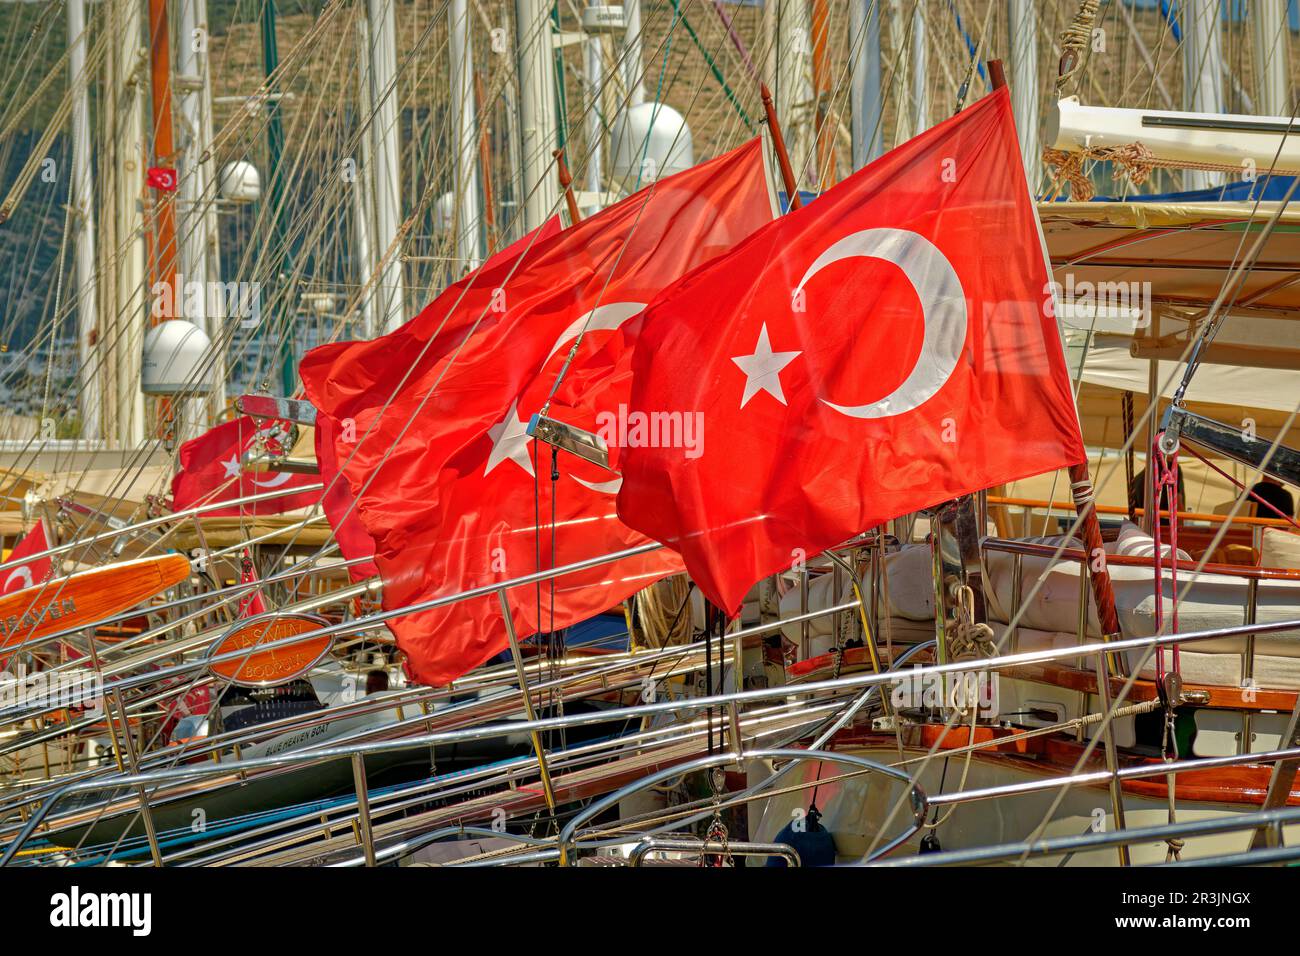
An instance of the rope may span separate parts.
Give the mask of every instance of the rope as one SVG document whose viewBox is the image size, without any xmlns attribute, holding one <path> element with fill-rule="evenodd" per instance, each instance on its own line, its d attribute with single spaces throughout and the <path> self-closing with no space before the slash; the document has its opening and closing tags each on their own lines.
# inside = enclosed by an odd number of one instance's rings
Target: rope
<svg viewBox="0 0 1300 956">
<path fill-rule="evenodd" d="M 1165 763 L 1172 763 L 1178 759 L 1178 748 L 1176 734 L 1176 720 L 1172 701 L 1166 701 L 1164 727 L 1162 738 L 1162 757 Z M 1176 808 L 1176 780 L 1174 774 L 1166 774 L 1167 800 L 1167 821 L 1172 826 L 1177 823 Z M 1181 860 L 1181 851 L 1186 843 L 1180 838 L 1170 837 L 1165 840 L 1167 846 L 1166 863 Z"/>
<path fill-rule="evenodd" d="M 748 130 L 754 131 L 754 123 L 744 109 L 736 95 L 726 80 L 722 71 L 709 51 L 702 43 L 698 35 L 680 8 L 678 0 L 672 0 L 674 10 L 680 17 L 682 23 L 694 45 L 698 49 L 714 77 L 721 87 L 728 101 L 736 111 Z M 727 29 L 731 32 L 731 25 L 724 10 L 719 6 L 714 6 Z M 748 53 L 742 46 L 741 50 L 751 71 L 754 67 L 748 60 Z M 732 31 L 733 40 L 739 40 Z"/>
<path fill-rule="evenodd" d="M 992 657 L 996 655 L 997 649 L 992 628 L 988 624 L 975 621 L 974 611 L 974 593 L 970 585 L 963 585 L 958 590 L 958 601 L 954 613 L 956 627 L 949 643 L 952 660 L 960 660 L 967 656 L 976 657 Z"/>
<path fill-rule="evenodd" d="M 1153 465 L 1152 533 L 1155 545 L 1155 608 L 1157 633 L 1163 633 L 1163 565 L 1162 558 L 1160 504 L 1164 494 L 1168 495 L 1170 522 L 1171 595 L 1172 605 L 1172 633 L 1178 632 L 1177 545 L 1178 505 L 1178 470 L 1176 453 L 1166 456 L 1160 451 L 1158 436 L 1148 461 Z M 1156 653 L 1157 677 L 1161 691 L 1160 698 L 1164 706 L 1164 717 L 1161 746 L 1162 759 L 1169 764 L 1178 758 L 1175 706 L 1179 702 L 1172 698 L 1166 676 L 1163 646 Z M 1177 823 L 1176 812 L 1175 776 L 1169 773 L 1166 777 L 1167 803 L 1167 820 L 1171 826 Z M 1184 841 L 1176 838 L 1167 838 L 1166 863 L 1180 860 Z M 1172 651 L 1173 670 L 1176 675 L 1180 670 L 1179 647 L 1175 644 Z"/>
<path fill-rule="evenodd" d="M 1171 634 L 1179 630 L 1177 580 L 1178 473 L 1176 454 L 1167 456 L 1159 450 L 1158 435 L 1150 459 L 1154 467 L 1152 531 L 1155 547 L 1154 565 L 1155 573 L 1155 621 L 1157 633 L 1163 633 L 1163 559 L 1161 537 L 1160 501 L 1167 496 L 1170 519 L 1171 602 Z M 1162 685 L 1165 677 L 1164 648 L 1158 647 L 1156 651 L 1157 675 Z M 1180 669 L 1179 647 L 1173 644 L 1172 653 L 1173 670 L 1176 674 Z"/>
<path fill-rule="evenodd" d="M 1126 390 L 1122 397 L 1122 404 L 1123 426 L 1127 450 L 1125 454 L 1126 489 L 1133 489 L 1135 475 L 1135 460 L 1133 443 L 1135 427 L 1134 420 L 1134 396 L 1132 392 Z M 1130 492 L 1128 499 L 1129 520 L 1136 523 L 1137 518 L 1136 514 L 1137 502 Z"/>
<path fill-rule="evenodd" d="M 1146 182 L 1154 167 L 1170 165 L 1182 167 L 1187 164 L 1163 161 L 1154 156 L 1142 143 L 1135 143 L 1111 147 L 1096 147 L 1070 151 L 1050 148 L 1043 149 L 1042 158 L 1053 181 L 1053 188 L 1059 190 L 1063 181 L 1070 182 L 1071 198 L 1076 201 L 1090 201 L 1095 194 L 1095 189 L 1082 168 L 1085 160 L 1109 161 L 1118 164 L 1111 177 L 1118 182 L 1126 173 L 1134 186 L 1139 186 Z M 1240 167 L 1231 167 L 1239 171 Z"/>
<path fill-rule="evenodd" d="M 685 614 L 692 587 L 686 576 L 680 574 L 658 581 L 634 595 L 646 645 L 652 648 L 658 648 L 689 643 L 691 631 L 691 620 Z"/>
<path fill-rule="evenodd" d="M 1076 76 L 1083 66 L 1083 52 L 1088 48 L 1101 0 L 1081 0 L 1079 7 L 1068 27 L 1062 32 L 1059 42 L 1062 51 L 1055 88 L 1055 92 L 1058 99 L 1062 97 L 1066 84 Z"/>
<path fill-rule="evenodd" d="M 1111 177 L 1118 182 L 1126 173 L 1133 186 L 1140 186 L 1148 180 L 1152 171 L 1157 168 L 1172 169 L 1189 169 L 1241 174 L 1241 163 L 1190 162 L 1156 157 L 1143 143 L 1135 142 L 1111 147 L 1091 147 L 1068 151 L 1048 147 L 1043 150 L 1042 158 L 1052 176 L 1054 188 L 1059 189 L 1061 181 L 1068 181 L 1072 188 L 1072 200 L 1089 201 L 1095 194 L 1094 186 L 1081 169 L 1085 160 L 1108 161 L 1118 164 Z M 1271 172 L 1291 172 L 1275 166 Z"/>
</svg>

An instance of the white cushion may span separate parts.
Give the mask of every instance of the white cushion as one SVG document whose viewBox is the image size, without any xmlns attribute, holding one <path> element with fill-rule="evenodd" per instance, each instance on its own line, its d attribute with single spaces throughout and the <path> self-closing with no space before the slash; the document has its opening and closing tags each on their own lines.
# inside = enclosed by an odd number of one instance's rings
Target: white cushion
<svg viewBox="0 0 1300 956">
<path fill-rule="evenodd" d="M 1271 568 L 1300 568 L 1300 535 L 1278 528 L 1265 527 L 1263 531 L 1261 551 L 1261 566 Z"/>
<path fill-rule="evenodd" d="M 926 622 L 934 621 L 934 607 L 932 577 L 930 567 L 931 558 L 928 544 L 910 544 L 884 556 L 882 575 L 885 586 L 880 609 L 882 614 L 899 619 Z M 846 576 L 841 576 L 841 594 L 833 596 L 834 573 L 826 572 L 811 578 L 808 589 L 808 610 L 813 611 L 848 602 L 853 598 L 852 588 Z M 798 616 L 801 604 L 798 586 L 794 587 L 780 598 L 780 617 L 785 618 Z M 830 635 L 833 619 L 828 615 L 809 621 L 812 637 Z M 859 584 L 864 600 L 870 603 L 872 599 L 870 573 L 867 569 L 860 579 Z M 782 629 L 790 640 L 800 640 L 802 624 L 791 624 Z"/>
<path fill-rule="evenodd" d="M 1209 648 L 1227 642 L 1211 641 L 1185 645 L 1180 651 L 1180 670 L 1185 683 L 1241 686 L 1244 643 L 1229 651 L 1214 651 Z M 1257 687 L 1276 689 L 1300 689 L 1300 657 L 1294 652 L 1284 655 L 1257 654 L 1255 661 L 1255 682 Z M 1017 649 L 1023 651 L 1064 648 L 1077 645 L 1074 633 L 1047 632 L 1021 627 L 1018 634 Z M 1138 674 L 1141 679 L 1155 680 L 1155 656 L 1154 652 Z M 1064 659 L 1057 663 L 1091 670 L 1095 657 L 1086 660 Z M 1126 653 L 1127 666 L 1131 669 L 1141 663 L 1145 651 Z M 1172 666 L 1172 649 L 1166 646 L 1166 667 Z M 1010 652 L 1010 642 L 1004 646 L 1004 652 Z M 1003 632 L 997 627 L 999 640 Z"/>
<path fill-rule="evenodd" d="M 1022 571 L 1020 625 L 1041 630 L 1076 633 L 1078 626 L 1079 564 L 1062 560 L 1049 567 L 1046 558 L 1024 557 Z M 1197 574 L 1181 567 L 1177 574 L 1179 601 L 1179 627 L 1183 632 L 1242 625 L 1247 597 L 1246 579 L 1204 572 Z M 1154 569 L 1111 565 L 1109 569 L 1122 631 L 1125 637 L 1152 636 L 1155 632 Z M 1259 623 L 1300 619 L 1300 581 L 1260 581 L 1257 598 Z M 1010 621 L 1013 556 L 998 551 L 988 554 L 990 614 L 995 621 Z M 1257 636 L 1258 652 L 1300 657 L 1300 630 Z M 1170 570 L 1163 571 L 1163 613 L 1167 628 L 1172 620 L 1174 586 Z M 1087 633 L 1092 638 L 1101 636 L 1095 608 L 1090 596 Z M 1200 645 L 1203 650 L 1229 650 L 1237 641 L 1225 640 Z"/>
<path fill-rule="evenodd" d="M 1151 557 L 1155 554 L 1155 542 L 1153 537 L 1131 522 L 1126 521 L 1122 524 L 1117 541 L 1106 544 L 1106 553 L 1124 556 Z M 1165 539 L 1166 536 L 1162 534 L 1161 555 L 1167 557 L 1171 554 L 1171 547 Z M 1192 556 L 1180 548 L 1177 553 L 1179 561 L 1193 561 Z"/>
</svg>

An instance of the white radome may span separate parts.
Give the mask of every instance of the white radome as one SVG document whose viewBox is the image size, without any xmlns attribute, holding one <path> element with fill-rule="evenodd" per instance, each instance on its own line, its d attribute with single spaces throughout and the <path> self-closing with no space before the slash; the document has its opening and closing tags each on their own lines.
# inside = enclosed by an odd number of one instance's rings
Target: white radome
<svg viewBox="0 0 1300 956">
<path fill-rule="evenodd" d="M 212 390 L 210 362 L 210 340 L 202 329 L 184 319 L 169 319 L 150 329 L 144 339 L 141 373 L 141 391 L 150 395 L 204 395 Z"/>
<path fill-rule="evenodd" d="M 259 200 L 262 194 L 260 173 L 252 163 L 240 160 L 228 163 L 222 167 L 219 178 L 219 187 L 221 198 L 230 202 L 249 203 Z"/>
<path fill-rule="evenodd" d="M 622 183 L 630 190 L 636 187 L 640 170 L 640 185 L 683 171 L 694 165 L 692 134 L 684 118 L 674 109 L 664 104 L 645 102 L 631 107 L 616 119 L 611 138 L 611 163 L 615 181 Z"/>
</svg>

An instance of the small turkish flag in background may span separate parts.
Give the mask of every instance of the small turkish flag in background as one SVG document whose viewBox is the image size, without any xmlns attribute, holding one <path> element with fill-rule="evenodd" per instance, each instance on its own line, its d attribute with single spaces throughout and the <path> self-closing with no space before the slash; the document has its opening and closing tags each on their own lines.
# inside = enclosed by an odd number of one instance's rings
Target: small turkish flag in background
<svg viewBox="0 0 1300 956">
<path fill-rule="evenodd" d="M 276 422 L 265 423 L 260 429 L 252 417 L 244 416 L 215 427 L 182 445 L 179 454 L 180 471 L 174 476 L 172 483 L 173 509 L 178 510 L 248 496 L 276 489 L 286 489 L 319 483 L 317 475 L 269 472 L 243 474 L 241 466 L 242 455 L 254 446 L 260 434 L 272 452 L 279 450 L 277 444 L 283 433 Z M 242 514 L 275 514 L 311 506 L 320 499 L 320 491 L 313 491 L 205 512 L 208 516 L 236 516 Z"/>
<path fill-rule="evenodd" d="M 50 576 L 52 568 L 51 558 L 47 556 L 29 562 L 0 569 L 0 593 L 6 594 L 39 584 Z M 17 561 L 29 555 L 47 550 L 49 546 L 43 521 L 38 521 L 34 527 L 26 533 L 5 559 L 5 563 Z"/>
<path fill-rule="evenodd" d="M 164 167 L 150 167 L 147 171 L 147 184 L 152 188 L 163 191 L 171 192 L 177 189 L 177 174 L 175 169 Z"/>
<path fill-rule="evenodd" d="M 677 447 L 624 447 L 618 513 L 625 524 L 681 551 L 688 572 L 709 599 L 733 614 L 754 582 L 894 518 L 968 493 L 1086 460 L 1059 334 L 1051 309 L 1043 247 L 1023 171 L 1007 92 L 1004 88 L 883 157 L 665 291 L 645 311 L 635 350 L 629 416 L 678 414 L 702 421 L 703 453 L 693 457 Z"/>
</svg>

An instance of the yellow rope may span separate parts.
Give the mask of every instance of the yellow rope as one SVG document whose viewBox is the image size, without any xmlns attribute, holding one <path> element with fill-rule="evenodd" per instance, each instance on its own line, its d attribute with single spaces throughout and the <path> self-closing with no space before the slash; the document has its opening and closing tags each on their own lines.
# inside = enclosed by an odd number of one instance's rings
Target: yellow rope
<svg viewBox="0 0 1300 956">
<path fill-rule="evenodd" d="M 1051 148 L 1044 149 L 1042 157 L 1053 179 L 1054 186 L 1059 187 L 1063 180 L 1070 183 L 1073 201 L 1089 201 L 1095 193 L 1093 185 L 1083 171 L 1084 160 L 1110 161 L 1117 164 L 1112 177 L 1117 180 L 1126 174 L 1135 186 L 1140 185 L 1148 179 L 1153 168 L 1157 166 L 1174 165 L 1157 159 L 1141 142 L 1117 146 L 1068 151 Z"/>
</svg>

